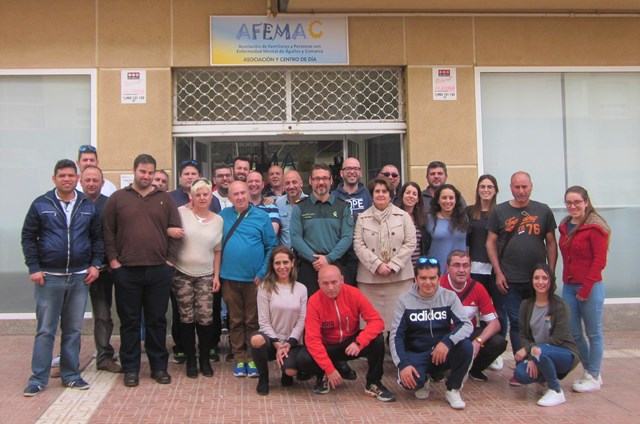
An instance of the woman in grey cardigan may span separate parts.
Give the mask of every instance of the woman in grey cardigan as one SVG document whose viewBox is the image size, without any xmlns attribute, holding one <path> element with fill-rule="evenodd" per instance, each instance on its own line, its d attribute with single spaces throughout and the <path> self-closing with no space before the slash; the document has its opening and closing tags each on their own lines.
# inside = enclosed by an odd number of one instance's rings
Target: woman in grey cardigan
<svg viewBox="0 0 640 424">
<path fill-rule="evenodd" d="M 547 264 L 537 264 L 534 269 L 532 283 L 535 296 L 525 300 L 521 303 L 519 316 L 521 349 L 517 351 L 514 357 L 517 363 L 514 375 L 515 379 L 522 384 L 529 384 L 534 382 L 547 383 L 548 390 L 536 403 L 541 406 L 555 406 L 565 402 L 565 397 L 560 385 L 560 381 L 579 363 L 579 355 L 575 344 L 568 330 L 569 318 L 568 307 L 560 297 L 554 294 L 556 286 L 554 273 Z"/>
</svg>

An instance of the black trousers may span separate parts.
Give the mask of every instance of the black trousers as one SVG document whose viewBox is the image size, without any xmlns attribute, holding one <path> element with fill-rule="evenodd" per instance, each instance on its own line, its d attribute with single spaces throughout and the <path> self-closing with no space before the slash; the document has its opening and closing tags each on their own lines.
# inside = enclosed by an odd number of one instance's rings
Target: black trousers
<svg viewBox="0 0 640 424">
<path fill-rule="evenodd" d="M 140 330 L 142 314 L 144 310 L 145 331 L 145 349 L 149 360 L 151 371 L 167 371 L 168 353 L 166 346 L 166 330 L 167 324 L 166 317 L 173 272 L 173 268 L 163 264 L 155 266 L 139 266 L 131 267 L 123 266 L 113 271 L 115 286 L 115 296 L 117 312 L 121 322 L 120 329 L 121 338 L 120 357 L 121 364 L 124 372 L 139 372 L 140 368 L 141 348 Z"/>
<path fill-rule="evenodd" d="M 318 281 L 318 272 L 314 268 L 312 263 L 300 258 L 299 263 L 298 281 L 302 283 L 307 289 L 308 295 L 309 299 L 313 294 L 319 290 Z M 333 265 L 338 266 L 343 274 L 344 276 L 344 270 L 343 265 L 340 261 L 336 261 Z M 347 280 L 345 276 L 345 283 L 347 283 Z"/>
<path fill-rule="evenodd" d="M 499 356 L 507 349 L 507 341 L 499 332 L 489 339 L 483 342 L 484 346 L 479 350 L 478 354 L 474 360 L 471 369 L 473 371 L 483 371 Z M 469 338 L 472 340 L 479 336 L 482 332 L 484 328 L 476 327 Z"/>
<path fill-rule="evenodd" d="M 334 366 L 336 362 L 344 362 L 366 356 L 368 364 L 368 371 L 366 375 L 366 384 L 374 383 L 377 384 L 381 383 L 383 372 L 383 364 L 385 348 L 383 334 L 381 333 L 364 348 L 357 357 L 347 355 L 345 352 L 346 347 L 356 340 L 357 334 L 347 339 L 343 343 L 332 345 L 325 345 L 328 354 Z M 298 370 L 310 374 L 318 375 L 324 372 L 315 361 L 305 346 L 300 352 L 297 357 L 297 362 Z"/>
</svg>

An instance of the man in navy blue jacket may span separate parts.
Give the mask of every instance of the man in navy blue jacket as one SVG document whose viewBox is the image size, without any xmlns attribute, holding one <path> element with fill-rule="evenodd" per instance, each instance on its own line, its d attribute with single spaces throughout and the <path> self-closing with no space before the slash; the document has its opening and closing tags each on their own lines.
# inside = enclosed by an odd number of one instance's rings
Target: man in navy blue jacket
<svg viewBox="0 0 640 424">
<path fill-rule="evenodd" d="M 84 390 L 90 385 L 81 378 L 79 367 L 80 336 L 90 284 L 98 277 L 104 254 L 104 248 L 101 221 L 93 203 L 80 192 L 75 189 L 78 179 L 76 167 L 73 161 L 64 158 L 56 163 L 52 179 L 55 185 L 55 189 L 35 199 L 27 213 L 22 230 L 22 246 L 31 281 L 35 282 L 37 329 L 32 356 L 32 374 L 23 392 L 24 396 L 35 396 L 46 387 L 49 377 L 55 337 L 59 320 L 62 331 L 60 365 L 62 384 L 67 387 Z"/>
</svg>

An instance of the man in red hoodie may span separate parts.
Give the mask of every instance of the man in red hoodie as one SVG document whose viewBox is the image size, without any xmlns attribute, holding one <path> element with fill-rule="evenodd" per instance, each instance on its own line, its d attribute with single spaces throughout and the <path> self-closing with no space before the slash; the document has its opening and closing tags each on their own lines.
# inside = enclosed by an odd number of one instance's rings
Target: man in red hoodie
<svg viewBox="0 0 640 424">
<path fill-rule="evenodd" d="M 394 401 L 396 397 L 382 385 L 384 350 L 384 341 L 383 337 L 384 323 L 380 315 L 362 293 L 356 288 L 344 284 L 344 279 L 338 267 L 330 265 L 319 270 L 318 283 L 320 290 L 309 298 L 305 323 L 305 346 L 298 356 L 298 367 L 300 371 L 316 375 L 317 380 L 314 389 L 315 394 L 327 394 L 331 388 L 335 388 L 344 381 L 335 367 L 334 363 L 366 357 L 368 362 L 368 371 L 366 377 L 365 394 L 383 401 Z M 360 330 L 360 318 L 366 322 L 365 328 Z"/>
</svg>

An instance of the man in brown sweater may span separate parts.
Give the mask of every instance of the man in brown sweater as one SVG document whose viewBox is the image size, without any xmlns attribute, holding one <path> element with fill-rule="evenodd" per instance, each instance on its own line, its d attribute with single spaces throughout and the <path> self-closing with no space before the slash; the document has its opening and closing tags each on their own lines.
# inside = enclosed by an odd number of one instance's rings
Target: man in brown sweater
<svg viewBox="0 0 640 424">
<path fill-rule="evenodd" d="M 142 153 L 134 160 L 134 180 L 131 185 L 114 193 L 107 202 L 104 209 L 104 234 L 107 257 L 114 276 L 116 308 L 121 322 L 120 331 L 121 337 L 120 358 L 124 375 L 124 386 L 133 387 L 139 384 L 140 359 L 141 355 L 140 338 L 141 316 L 144 312 L 146 334 L 145 346 L 151 369 L 151 377 L 160 384 L 169 384 L 172 377 L 167 373 L 168 353 L 166 346 L 166 314 L 174 267 L 177 257 L 180 240 L 167 237 L 167 228 L 172 227 L 181 227 L 181 220 L 175 203 L 169 194 L 155 188 L 152 184 L 156 163 L 152 156 Z"/>
</svg>

